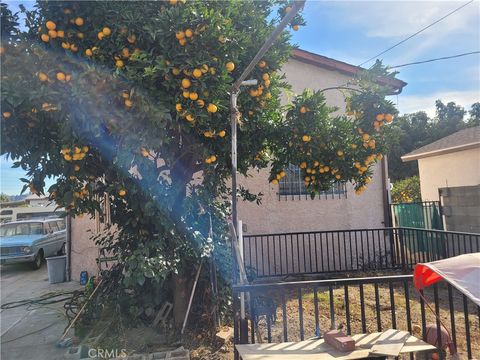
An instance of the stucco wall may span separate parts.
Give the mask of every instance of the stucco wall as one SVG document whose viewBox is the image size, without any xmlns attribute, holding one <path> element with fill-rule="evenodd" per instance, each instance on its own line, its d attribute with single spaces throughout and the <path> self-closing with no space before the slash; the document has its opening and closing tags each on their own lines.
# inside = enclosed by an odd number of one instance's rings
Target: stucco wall
<svg viewBox="0 0 480 360">
<path fill-rule="evenodd" d="M 292 59 L 283 66 L 282 71 L 286 76 L 287 81 L 292 87 L 292 91 L 297 94 L 301 93 L 306 88 L 317 90 L 344 85 L 352 78 L 339 72 L 329 70 Z M 343 112 L 345 107 L 344 97 L 339 90 L 329 90 L 324 92 L 327 102 L 331 106 L 335 106 L 339 107 L 339 112 Z M 284 96 L 284 101 L 289 101 L 288 96 Z"/>
<path fill-rule="evenodd" d="M 96 234 L 96 228 L 94 219 L 93 219 L 88 216 L 78 217 L 72 218 L 71 225 L 71 250 L 72 254 L 71 259 L 71 276 L 72 280 L 79 280 L 81 270 L 82 271 L 87 271 L 90 276 L 96 275 L 98 271 L 97 269 L 96 260 L 99 254 L 99 251 L 91 237 Z"/>
<path fill-rule="evenodd" d="M 480 184 L 480 147 L 471 149 L 419 159 L 418 162 L 421 187 L 422 201 L 435 201 L 439 200 L 438 193 L 438 189 L 448 187 L 471 186 Z"/>
<path fill-rule="evenodd" d="M 278 191 L 278 186 L 270 184 L 268 180 L 268 170 L 264 169 L 259 172 L 252 171 L 250 177 L 239 179 L 239 183 L 250 189 L 254 193 L 264 193 L 261 205 L 244 201 L 239 202 L 238 209 L 239 219 L 243 222 L 247 234 L 252 234 L 339 229 L 352 229 L 378 227 L 383 227 L 383 203 L 380 164 L 376 164 L 372 182 L 368 185 L 367 190 L 360 195 L 355 195 L 353 188 L 349 183 L 347 187 L 347 198 L 309 199 L 302 198 L 291 200 L 290 198 L 279 200 Z"/>
</svg>

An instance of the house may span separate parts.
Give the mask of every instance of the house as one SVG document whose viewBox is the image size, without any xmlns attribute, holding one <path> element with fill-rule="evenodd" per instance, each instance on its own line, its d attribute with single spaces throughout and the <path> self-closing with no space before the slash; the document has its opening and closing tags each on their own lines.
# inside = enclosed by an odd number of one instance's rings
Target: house
<svg viewBox="0 0 480 360">
<path fill-rule="evenodd" d="M 303 180 L 296 174 L 299 170 L 294 167 L 288 170 L 289 174 L 277 185 L 270 184 L 268 180 L 268 169 L 252 170 L 249 177 L 239 177 L 239 184 L 245 186 L 253 193 L 264 193 L 261 204 L 239 201 L 238 208 L 238 217 L 243 223 L 244 234 L 275 233 L 301 231 L 384 227 L 388 225 L 388 205 L 387 168 L 385 159 L 375 165 L 372 181 L 361 196 L 355 195 L 352 184 L 339 184 L 329 191 L 312 200 L 306 195 Z M 358 67 L 336 60 L 302 50 L 295 50 L 291 59 L 285 64 L 283 71 L 294 92 L 299 93 L 308 88 L 315 90 L 327 89 L 325 95 L 328 103 L 341 109 L 345 109 L 344 95 L 337 89 L 329 89 L 345 85 L 362 69 Z M 73 219 L 71 228 L 72 248 L 72 258 L 71 265 L 73 278 L 78 278 L 80 271 L 96 272 L 96 260 L 99 250 L 89 238 L 100 228 L 92 219 L 86 217 Z M 393 94 L 399 94 L 406 83 L 396 79 L 385 79 L 384 84 L 390 86 Z"/>
<path fill-rule="evenodd" d="M 251 177 L 240 179 L 239 183 L 254 192 L 264 194 L 261 205 L 241 201 L 238 206 L 238 218 L 243 221 L 244 233 L 249 234 L 274 233 L 286 232 L 385 227 L 388 223 L 388 211 L 387 174 L 386 159 L 375 165 L 373 180 L 361 196 L 355 195 L 352 184 L 337 187 L 313 200 L 306 196 L 301 176 L 287 176 L 284 180 L 287 184 L 272 185 L 268 181 L 268 169 L 264 169 L 259 172 L 254 171 L 250 173 Z M 360 68 L 340 61 L 302 50 L 295 50 L 292 59 L 285 64 L 283 70 L 295 93 L 300 93 L 306 88 L 318 90 L 333 88 L 347 84 Z M 345 109 L 344 97 L 341 91 L 332 89 L 324 92 L 328 104 Z M 393 79 L 389 84 L 398 94 L 406 84 L 402 80 Z M 296 175 L 291 170 L 289 175 Z"/>
<path fill-rule="evenodd" d="M 453 231 L 480 232 L 480 126 L 464 129 L 422 147 L 402 156 L 402 161 L 418 161 L 422 201 L 433 201 L 441 199 L 446 230 Z"/>
<path fill-rule="evenodd" d="M 55 206 L 49 198 L 48 196 L 44 195 L 30 194 L 24 199 L 28 206 L 35 206 L 44 207 L 51 206 Z"/>
<path fill-rule="evenodd" d="M 18 201 L 11 201 L 3 203 L 0 203 L 0 222 L 2 223 L 11 221 L 22 220 L 60 216 L 64 214 L 64 208 L 57 208 L 56 204 L 52 203 L 48 196 L 44 195 L 29 194 L 28 196 L 23 197 L 23 199 Z"/>
</svg>

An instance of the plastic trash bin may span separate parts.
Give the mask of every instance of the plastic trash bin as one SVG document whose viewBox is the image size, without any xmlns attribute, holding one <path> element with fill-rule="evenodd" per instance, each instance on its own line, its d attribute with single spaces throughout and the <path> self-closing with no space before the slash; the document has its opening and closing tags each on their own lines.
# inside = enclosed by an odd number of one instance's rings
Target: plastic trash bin
<svg viewBox="0 0 480 360">
<path fill-rule="evenodd" d="M 66 278 L 66 255 L 62 255 L 64 256 L 60 256 L 50 257 L 46 258 L 47 264 L 49 282 L 52 284 L 57 283 L 65 282 Z"/>
</svg>

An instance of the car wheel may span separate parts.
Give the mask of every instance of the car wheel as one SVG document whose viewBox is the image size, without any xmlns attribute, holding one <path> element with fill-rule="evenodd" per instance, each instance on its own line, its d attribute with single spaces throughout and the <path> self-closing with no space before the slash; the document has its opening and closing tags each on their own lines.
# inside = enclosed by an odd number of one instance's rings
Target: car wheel
<svg viewBox="0 0 480 360">
<path fill-rule="evenodd" d="M 39 270 L 42 265 L 44 258 L 43 250 L 39 250 L 39 251 L 36 256 L 32 264 L 32 268 L 35 270 Z"/>
<path fill-rule="evenodd" d="M 64 242 L 61 248 L 57 253 L 57 256 L 61 256 L 66 254 L 66 246 Z"/>
</svg>

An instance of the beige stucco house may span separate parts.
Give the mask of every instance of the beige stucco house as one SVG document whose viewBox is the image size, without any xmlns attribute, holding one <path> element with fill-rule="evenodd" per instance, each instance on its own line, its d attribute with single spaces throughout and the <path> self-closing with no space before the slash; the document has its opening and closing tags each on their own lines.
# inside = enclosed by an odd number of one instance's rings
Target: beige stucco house
<svg viewBox="0 0 480 360">
<path fill-rule="evenodd" d="M 375 165 L 373 180 L 362 196 L 356 196 L 350 183 L 343 188 L 335 189 L 334 194 L 326 194 L 312 201 L 308 196 L 302 195 L 298 191 L 292 195 L 291 186 L 280 187 L 268 183 L 268 170 L 264 169 L 260 172 L 252 171 L 251 176 L 240 181 L 243 185 L 256 192 L 262 192 L 264 196 L 261 205 L 244 202 L 239 204 L 239 219 L 243 221 L 245 234 L 275 233 L 284 232 L 384 227 L 387 223 L 386 210 L 388 205 L 386 160 Z M 306 88 L 317 90 L 333 88 L 347 84 L 358 71 L 359 67 L 302 50 L 296 50 L 291 60 L 284 66 L 283 70 L 295 93 L 300 93 Z M 327 103 L 336 106 L 343 112 L 345 108 L 344 96 L 340 90 L 332 89 L 325 92 Z M 395 91 L 399 92 L 407 84 L 399 80 L 395 80 L 390 84 Z"/>
<path fill-rule="evenodd" d="M 422 147 L 402 156 L 402 161 L 418 161 L 422 201 L 441 201 L 443 212 L 444 223 L 447 230 L 480 233 L 480 126 L 464 129 Z"/>
<path fill-rule="evenodd" d="M 461 130 L 455 133 L 413 151 L 401 157 L 404 162 L 409 161 L 418 161 L 422 201 L 434 201 L 439 199 L 439 189 L 449 187 L 474 186 L 480 184 L 480 127 L 474 127 Z"/>
<path fill-rule="evenodd" d="M 365 228 L 375 228 L 387 226 L 388 210 L 388 200 L 386 160 L 384 159 L 375 166 L 373 178 L 366 191 L 360 196 L 356 196 L 350 184 L 340 185 L 313 200 L 304 194 L 303 180 L 295 178 L 295 169 L 291 169 L 291 176 L 284 178 L 289 180 L 274 186 L 268 182 L 268 170 L 252 171 L 249 177 L 240 178 L 239 183 L 255 193 L 263 193 L 262 203 L 239 202 L 238 207 L 238 215 L 243 224 L 244 234 L 251 234 L 322 230 Z M 294 92 L 299 93 L 306 88 L 317 90 L 345 86 L 352 77 L 361 69 L 353 65 L 301 50 L 296 50 L 291 59 L 284 67 L 283 71 Z M 90 238 L 100 227 L 91 219 L 85 217 L 72 220 L 71 229 L 71 270 L 72 278 L 78 278 L 80 271 L 86 270 L 90 273 L 96 273 L 96 264 L 95 260 L 98 256 L 98 251 Z M 338 89 L 331 89 L 324 92 L 328 103 L 338 107 L 342 112 L 345 108 L 344 97 Z M 392 88 L 392 94 L 400 93 L 406 83 L 396 79 L 387 79 L 385 84 Z"/>
</svg>

